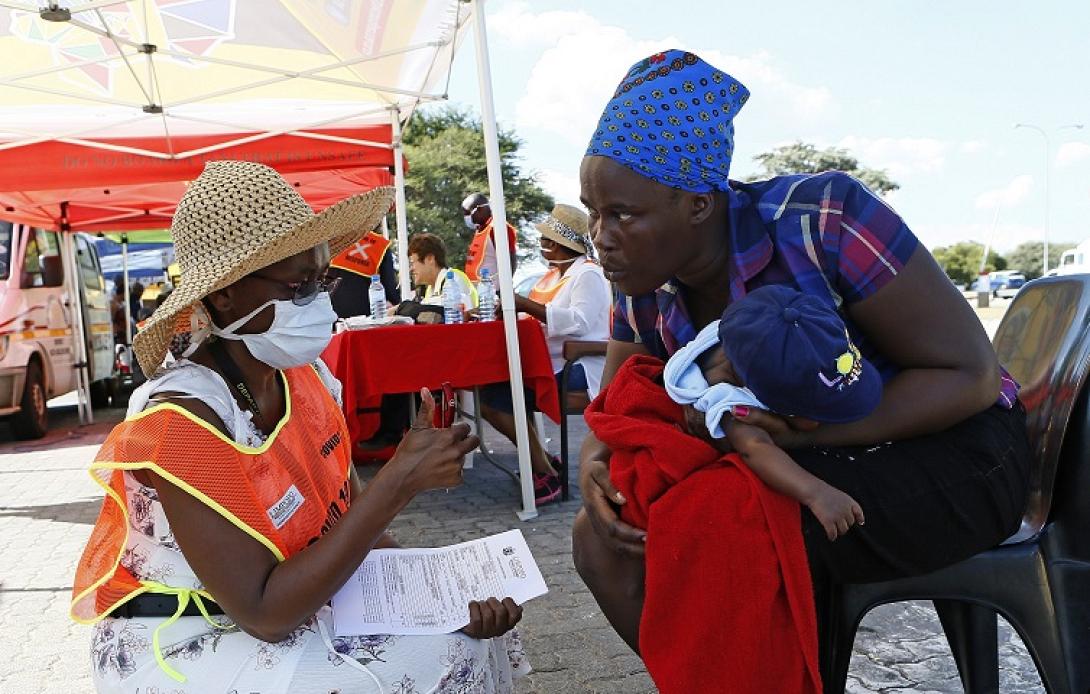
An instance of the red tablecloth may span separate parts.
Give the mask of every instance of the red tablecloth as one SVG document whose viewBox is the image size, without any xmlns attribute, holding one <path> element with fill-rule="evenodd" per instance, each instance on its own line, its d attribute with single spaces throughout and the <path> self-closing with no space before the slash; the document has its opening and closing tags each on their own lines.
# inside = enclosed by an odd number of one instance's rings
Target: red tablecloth
<svg viewBox="0 0 1090 694">
<path fill-rule="evenodd" d="M 373 406 L 377 397 L 384 394 L 417 392 L 422 386 L 435 390 L 446 380 L 458 389 L 510 380 L 502 321 L 481 323 L 477 322 L 455 325 L 400 325 L 343 332 L 336 335 L 321 356 L 344 386 L 343 406 L 353 444 L 359 439 L 357 408 L 361 402 Z M 560 415 L 556 383 L 541 325 L 531 318 L 517 321 L 524 384 L 534 389 L 538 409 L 558 423 Z"/>
</svg>

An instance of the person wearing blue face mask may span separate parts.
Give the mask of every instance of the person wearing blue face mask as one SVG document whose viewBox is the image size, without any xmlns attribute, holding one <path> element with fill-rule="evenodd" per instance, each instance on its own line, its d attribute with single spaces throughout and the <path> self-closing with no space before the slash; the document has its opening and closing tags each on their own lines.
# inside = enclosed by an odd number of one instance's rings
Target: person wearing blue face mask
<svg viewBox="0 0 1090 694">
<path fill-rule="evenodd" d="M 211 161 L 180 200 L 171 230 L 182 274 L 180 283 L 134 339 L 134 350 L 150 380 L 132 394 L 127 419 L 113 429 L 92 463 L 92 473 L 108 494 L 75 576 L 71 617 L 95 627 L 91 642 L 94 684 L 99 693 L 176 688 L 183 682 L 187 691 L 308 692 L 394 690 L 406 677 L 428 690 L 470 672 L 497 692 L 513 691 L 513 678 L 528 671 L 514 627 L 522 611 L 511 599 L 469 603 L 466 626 L 459 632 L 434 636 L 369 636 L 334 638 L 328 602 L 373 548 L 398 546 L 384 529 L 419 492 L 460 484 L 463 456 L 479 444 L 465 424 L 439 430 L 432 426 L 434 402 L 425 389 L 417 419 L 393 456 L 364 489 L 352 468 L 349 437 L 339 403 L 340 385 L 318 358 L 331 339 L 335 316 L 330 296 L 337 283 L 325 277 L 331 258 L 376 224 L 391 204 L 392 188 L 379 188 L 341 202 L 316 215 L 288 182 L 269 167 L 249 162 Z"/>
</svg>

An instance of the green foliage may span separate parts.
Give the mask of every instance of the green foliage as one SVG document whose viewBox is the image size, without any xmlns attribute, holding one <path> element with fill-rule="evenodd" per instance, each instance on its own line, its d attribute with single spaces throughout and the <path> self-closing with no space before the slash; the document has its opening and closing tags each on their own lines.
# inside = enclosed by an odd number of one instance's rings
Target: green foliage
<svg viewBox="0 0 1090 694">
<path fill-rule="evenodd" d="M 771 151 L 755 156 L 754 160 L 762 166 L 761 173 L 750 179 L 755 180 L 774 176 L 804 173 L 819 173 L 833 170 L 846 172 L 858 178 L 873 191 L 881 195 L 891 191 L 897 190 L 900 186 L 890 178 L 884 170 L 873 169 L 860 165 L 859 161 L 845 149 L 832 147 L 821 150 L 810 144 L 797 141 L 791 144 L 779 147 Z"/>
<path fill-rule="evenodd" d="M 980 264 L 983 252 L 983 245 L 975 242 L 965 241 L 950 246 L 937 248 L 933 252 L 933 256 L 946 273 L 955 283 L 969 285 L 976 279 L 980 270 Z M 991 249 L 984 271 L 989 272 L 1007 269 L 1008 265 L 1007 260 Z"/>
<path fill-rule="evenodd" d="M 408 233 L 431 232 L 442 238 L 447 248 L 449 262 L 456 267 L 463 265 L 472 232 L 464 225 L 460 209 L 461 202 L 469 193 L 480 192 L 489 195 L 482 126 L 479 118 L 470 112 L 452 107 L 414 113 L 403 135 L 404 150 L 409 163 L 406 179 Z M 520 167 L 519 150 L 523 143 L 512 131 L 500 129 L 499 140 L 507 218 L 519 231 L 519 245 L 526 251 L 530 247 L 523 228 L 552 210 L 553 200 L 540 186 L 534 173 L 524 173 Z"/>
<path fill-rule="evenodd" d="M 1043 241 L 1027 241 L 1016 247 L 1008 256 L 1010 268 L 1022 272 L 1028 280 L 1035 279 L 1042 275 Z M 1058 267 L 1060 257 L 1062 253 L 1074 247 L 1074 243 L 1049 243 L 1049 269 Z"/>
</svg>

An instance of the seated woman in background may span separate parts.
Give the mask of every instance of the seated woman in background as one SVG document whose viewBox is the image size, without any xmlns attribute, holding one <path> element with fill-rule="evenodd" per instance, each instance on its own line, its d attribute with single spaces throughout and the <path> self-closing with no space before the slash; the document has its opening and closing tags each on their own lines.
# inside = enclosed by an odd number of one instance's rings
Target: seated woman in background
<svg viewBox="0 0 1090 694">
<path fill-rule="evenodd" d="M 443 305 L 443 291 L 449 275 L 454 279 L 462 298 L 465 313 L 477 307 L 478 298 L 475 286 L 462 271 L 456 268 L 448 267 L 445 244 L 438 236 L 428 233 L 416 233 L 409 239 L 408 254 L 412 279 L 414 286 L 422 287 L 421 302 L 426 304 Z"/>
<path fill-rule="evenodd" d="M 550 215 L 536 226 L 541 235 L 540 244 L 542 256 L 549 265 L 549 269 L 533 288 L 528 298 L 515 295 L 515 309 L 533 316 L 543 324 L 554 372 L 559 382 L 564 364 L 563 345 L 568 340 L 604 341 L 609 338 L 610 289 L 601 268 L 593 258 L 593 246 L 589 238 L 587 216 L 581 209 L 558 203 Z M 550 502 L 560 497 L 559 459 L 546 453 L 532 422 L 528 422 L 532 466 L 534 471 L 535 495 L 538 505 Z M 509 383 L 490 384 L 481 389 L 482 413 L 486 420 L 511 441 L 515 442 L 515 424 Z M 603 356 L 582 357 L 569 372 L 567 387 L 569 391 L 588 391 L 593 398 L 599 390 L 605 361 Z M 528 398 L 527 410 L 531 409 L 532 398 Z"/>
</svg>

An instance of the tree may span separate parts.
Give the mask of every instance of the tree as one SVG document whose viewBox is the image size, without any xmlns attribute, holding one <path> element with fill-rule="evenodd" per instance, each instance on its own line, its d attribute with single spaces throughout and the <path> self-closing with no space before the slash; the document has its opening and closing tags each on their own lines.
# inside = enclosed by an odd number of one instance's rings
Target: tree
<svg viewBox="0 0 1090 694">
<path fill-rule="evenodd" d="M 1019 245 L 1009 254 L 1008 259 L 1010 268 L 1018 271 L 1025 275 L 1027 280 L 1036 279 L 1042 275 L 1043 241 L 1027 241 Z M 1058 266 L 1060 257 L 1064 251 L 1074 248 L 1075 244 L 1069 243 L 1049 243 L 1049 267 L 1054 268 Z"/>
<path fill-rule="evenodd" d="M 872 169 L 861 165 L 858 160 L 845 149 L 832 147 L 821 150 L 810 144 L 797 141 L 791 144 L 779 147 L 771 151 L 755 156 L 754 160 L 762 166 L 761 173 L 750 179 L 753 180 L 780 175 L 803 173 L 817 173 L 836 170 L 848 173 L 859 179 L 872 190 L 880 195 L 899 189 L 900 185 L 890 179 L 885 170 Z"/>
<path fill-rule="evenodd" d="M 977 277 L 980 270 L 980 263 L 983 252 L 982 244 L 967 241 L 955 244 L 951 246 L 938 248 L 933 251 L 933 256 L 953 282 L 959 284 L 970 285 Z M 991 250 L 984 268 L 985 272 L 1007 269 L 1008 264 L 1006 259 Z"/>
<path fill-rule="evenodd" d="M 472 192 L 489 193 L 482 127 L 479 117 L 463 109 L 447 107 L 429 112 L 416 112 L 403 134 L 404 151 L 409 164 L 406 180 L 408 233 L 429 232 L 441 237 L 446 245 L 451 266 L 459 267 L 464 263 L 466 251 L 473 233 L 464 224 L 460 211 L 461 201 Z M 518 229 L 520 246 L 528 250 L 528 241 L 522 229 L 529 223 L 545 215 L 552 209 L 553 201 L 540 185 L 535 174 L 522 172 L 518 154 L 523 143 L 512 131 L 502 129 L 498 132 L 507 219 Z"/>
</svg>

